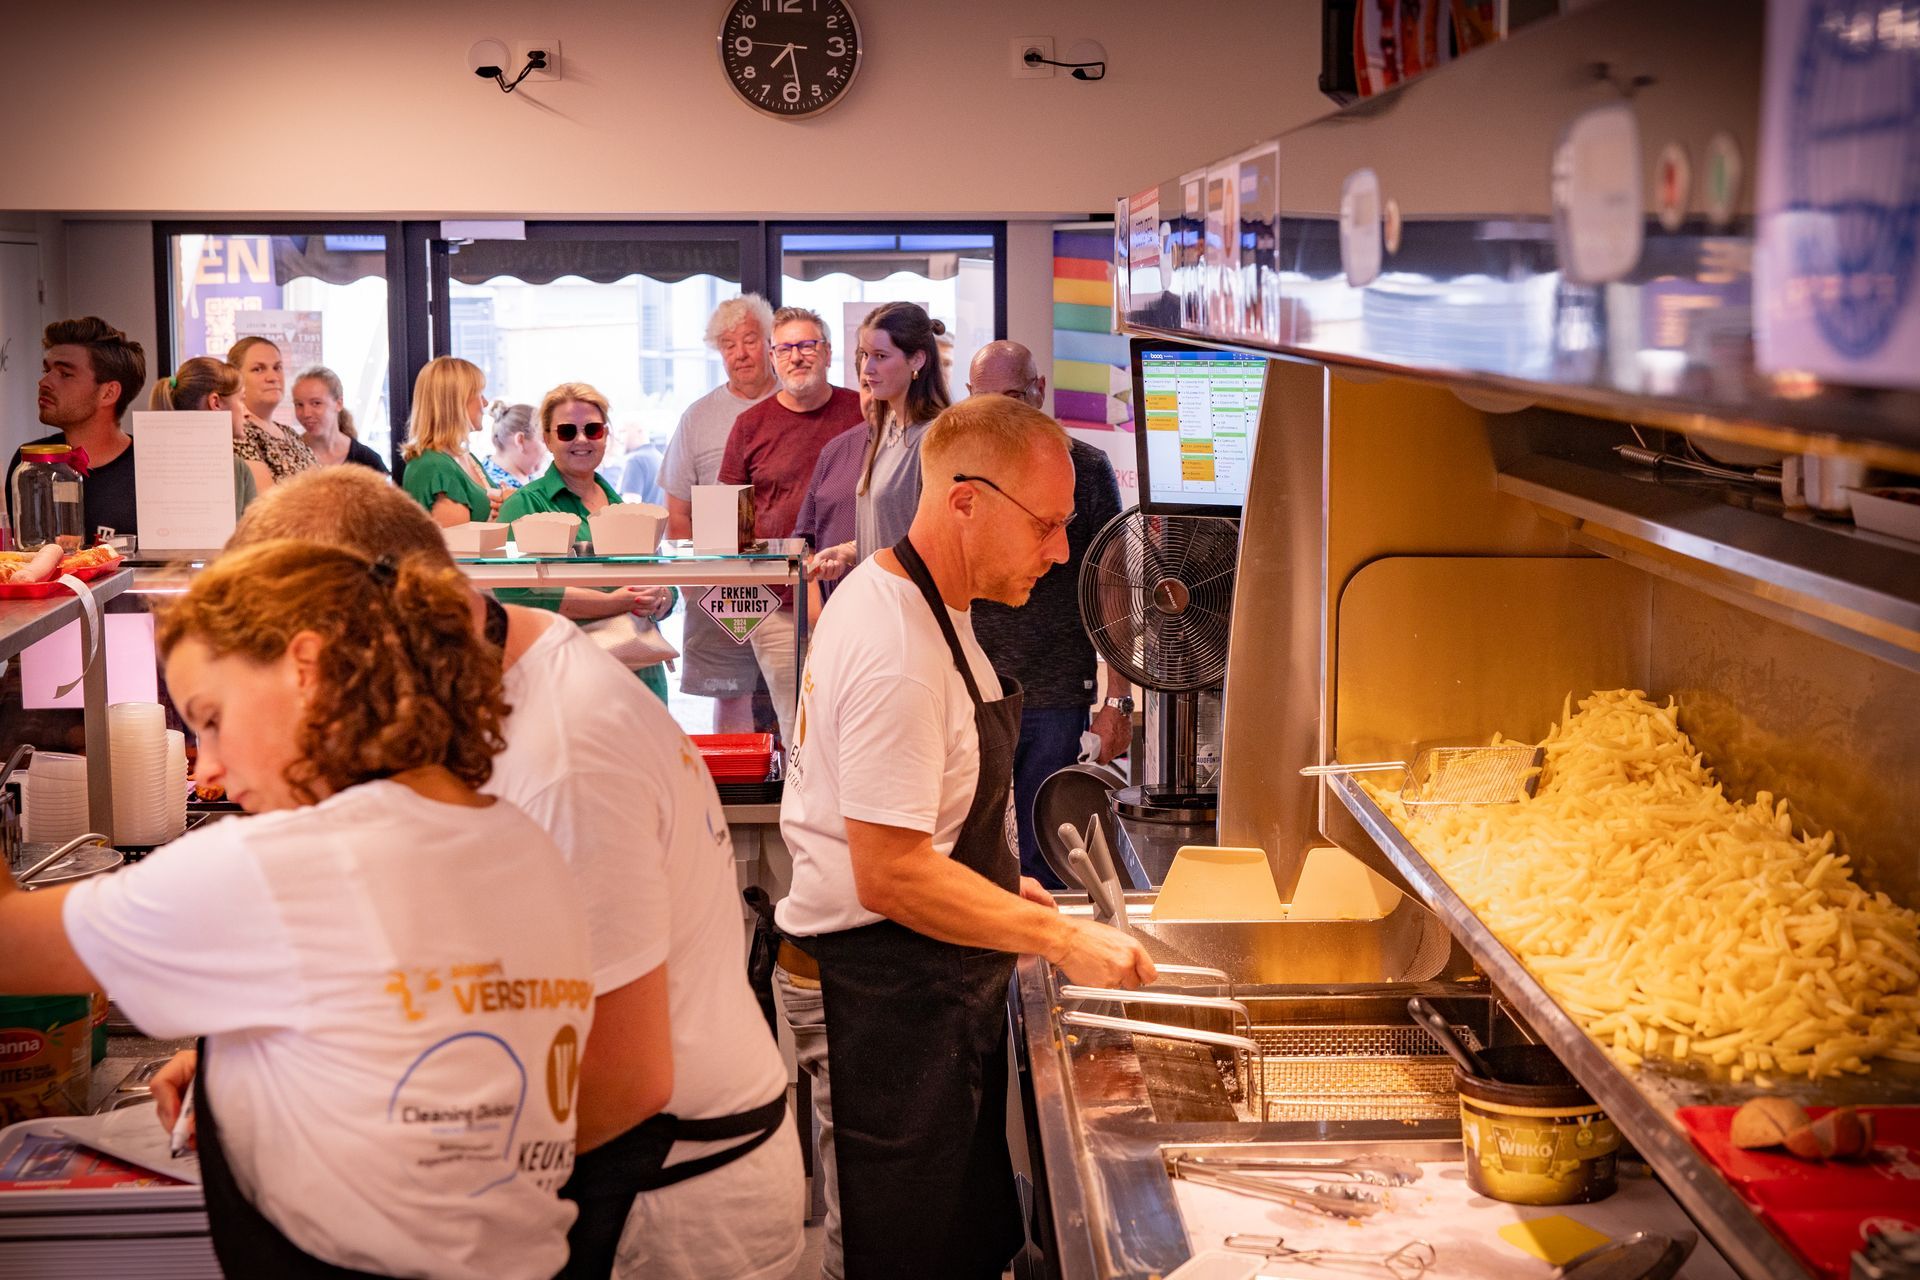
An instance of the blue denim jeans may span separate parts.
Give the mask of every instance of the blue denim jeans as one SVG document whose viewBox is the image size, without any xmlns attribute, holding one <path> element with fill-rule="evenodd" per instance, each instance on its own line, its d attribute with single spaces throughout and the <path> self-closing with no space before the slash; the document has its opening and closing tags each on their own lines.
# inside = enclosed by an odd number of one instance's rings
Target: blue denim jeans
<svg viewBox="0 0 1920 1280">
<path fill-rule="evenodd" d="M 1030 709 L 1023 711 L 1014 769 L 1014 792 L 1021 872 L 1056 890 L 1066 887 L 1043 859 L 1036 841 L 1033 806 L 1041 783 L 1051 774 L 1078 761 L 1080 735 L 1089 728 L 1089 712 L 1085 709 Z"/>
</svg>

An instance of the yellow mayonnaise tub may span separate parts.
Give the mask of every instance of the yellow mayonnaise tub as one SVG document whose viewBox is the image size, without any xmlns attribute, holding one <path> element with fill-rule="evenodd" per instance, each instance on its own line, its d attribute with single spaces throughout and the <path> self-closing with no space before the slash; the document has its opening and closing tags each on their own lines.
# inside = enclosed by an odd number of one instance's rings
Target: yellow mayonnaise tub
<svg viewBox="0 0 1920 1280">
<path fill-rule="evenodd" d="M 1616 1190 L 1616 1158 L 1621 1136 L 1606 1114 L 1546 1046 L 1524 1045 L 1480 1050 L 1480 1056 L 1495 1079 L 1489 1083 L 1455 1070 L 1469 1185 L 1481 1193 L 1502 1202 L 1531 1205 L 1575 1204 L 1602 1200 Z"/>
</svg>

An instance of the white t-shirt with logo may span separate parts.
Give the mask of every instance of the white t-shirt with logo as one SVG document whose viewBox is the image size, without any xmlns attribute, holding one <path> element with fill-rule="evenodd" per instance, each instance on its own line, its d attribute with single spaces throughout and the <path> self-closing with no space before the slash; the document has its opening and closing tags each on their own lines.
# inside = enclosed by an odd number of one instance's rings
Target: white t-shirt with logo
<svg viewBox="0 0 1920 1280">
<path fill-rule="evenodd" d="M 356 785 L 315 806 L 214 823 L 118 873 L 76 884 L 63 909 L 73 948 L 135 1023 L 155 1037 L 208 1036 L 208 1090 L 235 1177 L 249 1201 L 303 1251 L 341 1266 L 397 1276 L 549 1278 L 565 1262 L 573 1206 L 556 1195 L 572 1169 L 578 1066 L 592 1016 L 592 978 L 577 892 L 556 846 L 523 814 L 504 802 L 477 808 L 434 802 L 395 782 Z"/>
<path fill-rule="evenodd" d="M 804 937 L 859 927 L 883 918 L 860 904 L 854 884 L 845 819 L 931 833 L 936 852 L 950 855 L 973 800 L 979 769 L 979 744 L 972 701 L 932 612 L 916 585 L 872 560 L 859 565 L 836 591 L 809 648 L 781 813 L 782 834 L 793 858 L 792 889 L 776 910 L 781 931 Z M 973 635 L 971 613 L 947 609 L 984 701 L 1000 698 L 1001 683 Z"/>
<path fill-rule="evenodd" d="M 485 789 L 523 809 L 552 836 L 568 859 L 588 916 L 596 992 L 605 995 L 667 963 L 674 1075 L 667 1111 L 683 1119 L 714 1118 L 750 1110 L 779 1096 L 787 1083 L 779 1052 L 745 976 L 746 939 L 728 828 L 709 772 L 662 702 L 573 624 L 548 618 L 546 630 L 506 672 L 507 744 Z M 670 1163 L 686 1158 L 679 1144 Z"/>
</svg>

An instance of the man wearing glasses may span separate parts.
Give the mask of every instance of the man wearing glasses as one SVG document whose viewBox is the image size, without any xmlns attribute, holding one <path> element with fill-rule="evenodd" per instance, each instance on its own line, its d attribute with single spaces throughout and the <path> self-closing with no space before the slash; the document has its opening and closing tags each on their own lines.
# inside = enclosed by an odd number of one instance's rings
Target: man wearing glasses
<svg viewBox="0 0 1920 1280">
<path fill-rule="evenodd" d="M 1097 658 L 1079 612 L 1078 584 L 1082 559 L 1095 534 L 1120 511 L 1120 495 L 1112 465 L 1103 450 L 1074 439 L 1070 449 L 1076 476 L 1074 521 L 1067 529 L 1068 556 L 1061 569 L 1040 580 L 1027 603 L 1017 609 L 986 601 L 975 610 L 975 634 L 997 671 L 1018 678 L 1025 692 L 1020 737 L 1016 751 L 1014 793 L 1022 872 L 1053 889 L 1064 887 L 1040 854 L 1034 824 L 1034 803 L 1042 781 L 1079 760 L 1097 685 Z M 1006 396 L 1040 409 L 1047 386 L 1026 346 L 1004 339 L 982 346 L 970 363 L 969 394 Z M 1132 691 L 1125 679 L 1109 668 L 1104 698 L 1091 719 L 1091 730 L 1100 740 L 1093 757 L 1103 764 L 1128 750 L 1132 728 Z"/>
<path fill-rule="evenodd" d="M 793 537 L 796 518 L 823 447 L 836 436 L 863 421 L 857 392 L 828 383 L 832 352 L 827 325 L 819 315 L 805 308 L 784 307 L 774 314 L 772 353 L 778 388 L 774 396 L 742 412 L 734 423 L 720 466 L 719 482 L 753 486 L 756 538 Z M 783 742 L 792 744 L 796 686 L 796 611 L 790 588 L 778 588 L 783 608 L 755 628 L 749 639 L 775 706 Z"/>
<path fill-rule="evenodd" d="M 1008 984 L 1019 953 L 1041 954 L 1077 983 L 1135 986 L 1154 980 L 1155 968 L 1135 937 L 1084 918 L 1059 915 L 1043 887 L 1019 874 L 1009 809 L 1022 694 L 1017 682 L 1000 678 L 974 638 L 971 604 L 985 599 L 1017 607 L 1068 553 L 1067 526 L 1074 517 L 1074 474 L 1066 434 L 1043 413 L 1010 399 L 978 396 L 942 411 L 921 442 L 922 494 L 908 536 L 853 569 L 824 613 L 809 653 L 780 821 L 793 860 L 792 889 L 778 909 L 783 967 L 817 981 L 824 1001 L 826 1078 L 814 1087 L 830 1094 L 843 1268 L 829 1250 L 822 1272 L 854 1279 L 901 1276 L 999 1277 L 1023 1238 L 1005 1131 Z"/>
</svg>

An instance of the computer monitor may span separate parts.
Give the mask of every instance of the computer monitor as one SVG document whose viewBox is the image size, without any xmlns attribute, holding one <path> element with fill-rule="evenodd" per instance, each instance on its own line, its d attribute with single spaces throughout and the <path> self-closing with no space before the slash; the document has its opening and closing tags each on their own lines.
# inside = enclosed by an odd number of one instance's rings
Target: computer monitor
<svg viewBox="0 0 1920 1280">
<path fill-rule="evenodd" d="M 1238 518 L 1247 494 L 1268 360 L 1262 356 L 1155 339 L 1133 338 L 1130 344 L 1141 509 L 1151 514 L 1205 514 Z"/>
</svg>

